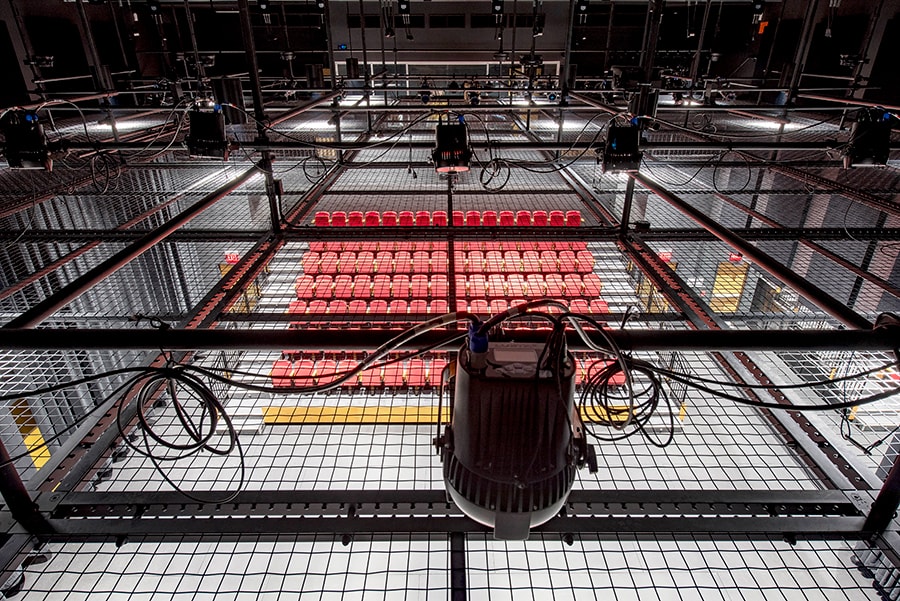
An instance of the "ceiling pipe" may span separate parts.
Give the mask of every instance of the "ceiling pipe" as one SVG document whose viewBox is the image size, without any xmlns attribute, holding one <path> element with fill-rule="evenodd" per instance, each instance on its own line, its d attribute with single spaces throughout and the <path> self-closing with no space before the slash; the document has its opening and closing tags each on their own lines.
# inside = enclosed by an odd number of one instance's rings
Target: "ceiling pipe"
<svg viewBox="0 0 900 601">
<path fill-rule="evenodd" d="M 826 313 L 850 328 L 863 329 L 870 329 L 873 324 L 814 284 L 803 278 L 774 258 L 709 217 L 702 212 L 640 173 L 629 173 L 630 177 L 683 213 L 722 241 L 767 272 L 795 290 L 803 297 Z"/>
</svg>

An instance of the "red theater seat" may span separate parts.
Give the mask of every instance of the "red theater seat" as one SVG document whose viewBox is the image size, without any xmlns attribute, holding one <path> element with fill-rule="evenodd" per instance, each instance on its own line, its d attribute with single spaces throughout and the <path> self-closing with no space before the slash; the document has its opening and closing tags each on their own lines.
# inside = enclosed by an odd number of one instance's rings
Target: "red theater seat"
<svg viewBox="0 0 900 601">
<path fill-rule="evenodd" d="M 466 273 L 484 273 L 485 259 L 483 251 L 474 250 L 468 251 L 468 258 L 466 268 Z"/>
<path fill-rule="evenodd" d="M 505 269 L 503 261 L 503 256 L 501 252 L 497 250 L 487 251 L 485 255 L 485 272 L 489 274 L 495 274 L 504 273 Z"/>
<path fill-rule="evenodd" d="M 437 250 L 432 252 L 431 257 L 431 271 L 435 273 L 445 272 L 449 269 L 447 252 L 442 250 Z"/>
<path fill-rule="evenodd" d="M 536 251 L 530 250 L 524 252 L 522 255 L 522 271 L 525 273 L 541 273 L 541 262 L 539 253 Z"/>
<path fill-rule="evenodd" d="M 410 227 L 414 225 L 414 216 L 413 212 L 409 211 L 403 211 L 399 213 L 399 225 L 405 227 Z"/>
<path fill-rule="evenodd" d="M 314 293 L 314 287 L 315 281 L 312 275 L 302 275 L 297 278 L 295 286 L 296 295 L 298 299 L 308 299 L 313 297 Z"/>
<path fill-rule="evenodd" d="M 339 275 L 334 278 L 334 297 L 340 299 L 350 299 L 353 295 L 353 278 L 349 275 Z"/>
<path fill-rule="evenodd" d="M 498 215 L 496 211 L 491 210 L 487 210 L 482 213 L 482 225 L 492 227 L 497 226 L 498 222 Z"/>
<path fill-rule="evenodd" d="M 381 222 L 382 226 L 392 227 L 398 225 L 398 214 L 394 211 L 387 211 L 382 213 Z"/>
<path fill-rule="evenodd" d="M 448 223 L 446 211 L 434 211 L 432 214 L 432 225 L 440 227 L 446 227 Z"/>
<path fill-rule="evenodd" d="M 485 316 L 491 313 L 489 305 L 487 300 L 481 299 L 476 299 L 471 301 L 469 305 L 469 312 L 476 314 L 480 316 Z"/>
<path fill-rule="evenodd" d="M 357 367 L 358 363 L 357 361 L 350 359 L 345 359 L 338 362 L 336 373 L 344 374 L 351 371 Z M 360 374 L 355 374 L 341 384 L 342 387 L 354 387 L 359 385 L 360 379 Z"/>
<path fill-rule="evenodd" d="M 381 299 L 390 299 L 392 295 L 391 278 L 387 275 L 376 275 L 373 280 L 372 294 L 374 298 Z"/>
<path fill-rule="evenodd" d="M 538 210 L 533 212 L 533 225 L 542 227 L 548 225 L 548 213 L 542 210 Z"/>
<path fill-rule="evenodd" d="M 545 290 L 546 296 L 552 298 L 558 298 L 564 296 L 565 293 L 564 288 L 564 281 L 563 276 L 557 273 L 553 273 L 545 276 L 544 279 L 546 287 Z"/>
<path fill-rule="evenodd" d="M 394 363 L 384 366 L 383 381 L 385 387 L 392 388 L 398 388 L 403 386 L 403 377 L 402 364 L 398 363 Z"/>
<path fill-rule="evenodd" d="M 321 258 L 320 252 L 306 252 L 301 260 L 302 269 L 304 273 L 312 275 L 317 274 L 319 270 L 319 265 Z"/>
<path fill-rule="evenodd" d="M 431 224 L 431 216 L 430 212 L 426 211 L 417 211 L 415 214 L 415 225 L 421 227 L 429 227 Z"/>
<path fill-rule="evenodd" d="M 460 274 L 456 274 L 453 276 L 455 281 L 456 294 L 457 298 L 464 297 L 468 295 L 468 290 L 467 286 L 468 282 L 465 276 Z"/>
<path fill-rule="evenodd" d="M 507 295 L 506 290 L 506 283 L 504 277 L 498 274 L 493 274 L 488 277 L 487 296 L 494 297 L 503 297 Z"/>
<path fill-rule="evenodd" d="M 276 360 L 273 365 L 270 375 L 273 387 L 280 388 L 286 388 L 294 385 L 293 381 L 294 367 L 291 361 L 287 360 Z"/>
<path fill-rule="evenodd" d="M 365 213 L 365 218 L 364 225 L 370 227 L 375 227 L 380 225 L 380 214 L 376 211 L 369 211 Z"/>
<path fill-rule="evenodd" d="M 347 216 L 345 212 L 342 211 L 332 212 L 331 219 L 331 226 L 347 226 Z"/>
<path fill-rule="evenodd" d="M 356 268 L 357 256 L 355 252 L 346 252 L 346 251 L 339 254 L 337 270 L 343 274 L 352 274 L 356 273 Z"/>
<path fill-rule="evenodd" d="M 373 265 L 373 273 L 382 274 L 389 274 L 393 273 L 393 254 L 389 251 L 380 251 L 375 257 Z"/>
<path fill-rule="evenodd" d="M 506 300 L 502 299 L 496 299 L 491 301 L 490 302 L 490 313 L 495 314 L 502 313 L 508 309 L 508 304 Z"/>
<path fill-rule="evenodd" d="M 324 211 L 320 211 L 315 213 L 314 220 L 314 225 L 318 227 L 326 227 L 330 226 L 330 214 Z"/>
<path fill-rule="evenodd" d="M 406 274 L 411 272 L 412 268 L 412 257 L 410 251 L 402 250 L 396 252 L 394 256 L 394 273 L 401 274 Z"/>
<path fill-rule="evenodd" d="M 541 252 L 540 256 L 541 264 L 541 271 L 546 274 L 558 273 L 560 271 L 558 259 L 555 251 L 546 250 Z"/>
<path fill-rule="evenodd" d="M 379 365 L 378 367 L 374 367 L 361 372 L 360 377 L 360 381 L 361 385 L 367 388 L 375 388 L 382 385 L 382 374 L 384 367 Z"/>
<path fill-rule="evenodd" d="M 595 314 L 609 314 L 609 307 L 607 302 L 603 300 L 599 299 L 592 299 L 589 305 L 590 309 L 590 313 Z"/>
<path fill-rule="evenodd" d="M 588 273 L 583 276 L 584 291 L 584 295 L 590 297 L 596 297 L 600 295 L 602 287 L 602 283 L 600 277 L 595 273 Z"/>
<path fill-rule="evenodd" d="M 504 255 L 505 270 L 508 272 L 517 273 L 522 271 L 522 259 L 520 253 L 515 250 L 507 250 Z"/>
<path fill-rule="evenodd" d="M 426 370 L 424 360 L 415 358 L 408 361 L 404 374 L 404 379 L 407 386 L 414 387 L 421 387 L 426 385 Z"/>
<path fill-rule="evenodd" d="M 571 210 L 566 212 L 566 226 L 580 226 L 582 220 L 580 211 Z"/>
<path fill-rule="evenodd" d="M 400 274 L 393 276 L 392 284 L 392 297 L 406 299 L 410 298 L 410 278 L 406 275 Z"/>
<path fill-rule="evenodd" d="M 587 301 L 583 299 L 573 299 L 569 304 L 569 310 L 574 313 L 580 313 L 585 314 L 590 312 L 589 305 Z"/>
<path fill-rule="evenodd" d="M 473 274 L 468 279 L 468 296 L 475 298 L 482 298 L 486 297 L 487 288 L 485 276 L 481 274 Z M 460 291 L 458 286 L 457 292 L 459 295 Z"/>
<path fill-rule="evenodd" d="M 466 213 L 466 226 L 481 226 L 481 213 L 478 211 L 472 210 L 467 212 Z"/>
<path fill-rule="evenodd" d="M 348 313 L 348 304 L 346 300 L 333 300 L 329 302 L 327 312 L 330 315 L 344 315 Z"/>
<path fill-rule="evenodd" d="M 331 359 L 320 359 L 315 363 L 314 380 L 316 385 L 326 384 L 332 382 L 335 378 L 335 374 L 337 370 L 337 362 Z"/>
<path fill-rule="evenodd" d="M 321 259 L 319 267 L 319 272 L 322 274 L 332 274 L 337 273 L 338 269 L 339 257 L 338 253 L 329 251 L 321 254 Z"/>
<path fill-rule="evenodd" d="M 565 215 L 563 211 L 559 210 L 554 210 L 549 212 L 549 225 L 553 227 L 561 227 L 565 225 Z"/>
<path fill-rule="evenodd" d="M 408 301 L 401 299 L 395 299 L 390 302 L 388 310 L 391 315 L 405 315 L 409 313 Z"/>
<path fill-rule="evenodd" d="M 499 214 L 499 222 L 501 226 L 511 226 L 515 225 L 515 217 L 513 211 L 501 211 Z"/>
<path fill-rule="evenodd" d="M 593 271 L 594 264 L 595 260 L 592 253 L 586 250 L 582 250 L 577 252 L 576 258 L 577 262 L 577 271 L 581 273 L 589 273 Z"/>
<path fill-rule="evenodd" d="M 449 295 L 447 275 L 432 275 L 430 282 L 430 289 L 431 297 L 437 299 L 446 299 Z"/>
<path fill-rule="evenodd" d="M 388 301 L 380 298 L 370 301 L 368 308 L 368 313 L 378 315 L 383 314 L 387 314 L 389 309 L 388 306 Z"/>
<path fill-rule="evenodd" d="M 452 211 L 452 226 L 464 226 L 464 215 L 462 211 Z"/>
<path fill-rule="evenodd" d="M 521 210 L 516 213 L 516 226 L 532 226 L 532 217 L 530 212 L 526 210 Z"/>
<path fill-rule="evenodd" d="M 297 386 L 308 386 L 313 384 L 313 375 L 315 367 L 314 361 L 310 359 L 304 359 L 295 363 L 294 379 Z"/>
<path fill-rule="evenodd" d="M 349 213 L 348 220 L 348 225 L 352 227 L 362 227 L 364 223 L 364 214 L 359 211 L 353 211 Z"/>
<path fill-rule="evenodd" d="M 429 386 L 437 387 L 441 385 L 442 378 L 444 369 L 447 364 L 447 360 L 436 358 L 431 361 L 426 369 L 426 379 Z"/>
<path fill-rule="evenodd" d="M 414 274 L 410 279 L 411 298 L 427 298 L 429 293 L 428 276 L 423 274 Z"/>
<path fill-rule="evenodd" d="M 328 302 L 324 300 L 313 300 L 308 304 L 307 313 L 309 315 L 325 315 L 328 311 Z"/>
<path fill-rule="evenodd" d="M 573 251 L 569 250 L 563 250 L 558 252 L 559 264 L 559 271 L 563 273 L 570 273 L 576 271 L 576 257 Z"/>
<path fill-rule="evenodd" d="M 430 257 L 428 252 L 424 251 L 417 251 L 412 254 L 412 271 L 419 274 L 428 273 L 430 268 Z"/>
<path fill-rule="evenodd" d="M 526 287 L 526 281 L 524 276 L 518 273 L 514 273 L 507 276 L 507 293 L 509 296 L 520 297 L 525 297 L 530 296 Z"/>
<path fill-rule="evenodd" d="M 430 306 L 431 312 L 437 314 L 444 314 L 449 312 L 449 303 L 445 300 L 441 299 L 433 300 Z"/>
<path fill-rule="evenodd" d="M 365 300 L 358 299 L 354 299 L 349 302 L 348 307 L 348 313 L 356 315 L 366 314 L 368 311 L 368 306 Z"/>
<path fill-rule="evenodd" d="M 532 274 L 527 276 L 528 296 L 532 298 L 540 298 L 546 295 L 546 288 L 542 274 Z"/>
<path fill-rule="evenodd" d="M 583 295 L 583 284 L 581 278 L 578 274 L 567 274 L 563 277 L 565 284 L 565 293 L 567 297 L 577 297 Z"/>
<path fill-rule="evenodd" d="M 358 299 L 367 300 L 372 297 L 372 281 L 370 276 L 365 274 L 355 276 L 353 287 L 353 297 Z"/>
<path fill-rule="evenodd" d="M 415 299 L 410 302 L 410 306 L 409 310 L 410 314 L 415 315 L 421 317 L 427 314 L 428 308 L 427 301 L 423 299 Z"/>
</svg>

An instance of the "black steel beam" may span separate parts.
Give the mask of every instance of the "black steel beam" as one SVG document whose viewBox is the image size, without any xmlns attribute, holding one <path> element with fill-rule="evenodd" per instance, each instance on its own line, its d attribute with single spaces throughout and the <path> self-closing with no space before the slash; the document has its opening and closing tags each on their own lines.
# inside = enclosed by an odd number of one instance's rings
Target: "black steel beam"
<svg viewBox="0 0 900 601">
<path fill-rule="evenodd" d="M 460 532 L 453 532 L 449 534 L 450 552 L 450 561 L 451 601 L 464 601 L 468 600 L 466 578 L 466 537 L 464 533 Z"/>
<path fill-rule="evenodd" d="M 873 324 L 820 288 L 803 278 L 774 258 L 748 242 L 664 188 L 643 174 L 634 173 L 629 175 L 646 188 L 667 202 L 713 234 L 723 242 L 741 253 L 748 259 L 795 290 L 810 302 L 826 313 L 851 328 L 868 329 Z"/>
<path fill-rule="evenodd" d="M 375 348 L 399 334 L 402 330 L 367 330 L 363 329 L 267 330 L 229 329 L 213 330 L 169 329 L 43 329 L 0 329 L 0 348 L 11 350 L 36 350 L 151 349 L 190 350 L 213 349 L 280 350 L 288 348 L 331 350 L 363 350 Z M 647 351 L 666 350 L 689 351 L 742 351 L 790 350 L 891 351 L 897 346 L 900 335 L 896 328 L 884 327 L 872 330 L 729 330 L 689 331 L 613 329 L 605 331 L 624 350 Z M 438 343 L 448 337 L 447 332 L 433 331 L 421 335 L 400 348 L 419 348 Z M 537 332 L 510 330 L 507 337 L 515 340 L 543 341 L 545 336 Z M 588 348 L 575 333 L 569 333 L 569 348 L 584 350 Z"/>
</svg>

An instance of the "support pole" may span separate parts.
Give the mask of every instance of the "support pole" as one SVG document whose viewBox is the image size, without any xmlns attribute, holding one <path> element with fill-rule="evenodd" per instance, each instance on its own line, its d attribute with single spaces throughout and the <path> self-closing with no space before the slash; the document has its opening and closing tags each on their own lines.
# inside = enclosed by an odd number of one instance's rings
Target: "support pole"
<svg viewBox="0 0 900 601">
<path fill-rule="evenodd" d="M 450 559 L 451 581 L 451 601 L 467 601 L 466 564 L 465 534 L 460 532 L 452 532 L 450 535 Z"/>
<path fill-rule="evenodd" d="M 257 172 L 258 168 L 254 166 L 220 187 L 166 223 L 155 229 L 74 280 L 69 284 L 45 299 L 6 324 L 3 328 L 33 328 L 104 279 L 117 271 L 160 242 L 204 211 L 245 183 Z"/>
<path fill-rule="evenodd" d="M 723 242 L 744 255 L 748 259 L 795 290 L 810 302 L 848 327 L 860 329 L 868 329 L 872 326 L 870 322 L 817 286 L 799 276 L 774 258 L 735 234 L 692 206 L 640 173 L 628 174 L 639 183 L 696 222 Z"/>
<path fill-rule="evenodd" d="M 888 474 L 881 489 L 872 505 L 862 530 L 878 534 L 884 532 L 893 520 L 900 505 L 900 454 L 898 454 L 891 469 Z"/>
<path fill-rule="evenodd" d="M 248 62 L 250 84 L 254 105 L 254 115 L 257 122 L 258 137 L 263 140 L 267 139 L 265 127 L 265 114 L 260 82 L 258 65 L 249 11 L 249 0 L 238 0 L 238 6 L 240 15 L 242 38 Z"/>
<path fill-rule="evenodd" d="M 0 492 L 6 506 L 14 518 L 31 533 L 42 529 L 41 525 L 44 521 L 34 502 L 28 492 L 5 446 L 0 441 Z"/>
</svg>

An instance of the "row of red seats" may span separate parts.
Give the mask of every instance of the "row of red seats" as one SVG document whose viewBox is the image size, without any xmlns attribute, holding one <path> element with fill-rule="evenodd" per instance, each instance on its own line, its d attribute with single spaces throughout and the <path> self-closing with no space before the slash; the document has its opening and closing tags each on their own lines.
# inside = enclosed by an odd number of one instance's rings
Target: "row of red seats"
<svg viewBox="0 0 900 601">
<path fill-rule="evenodd" d="M 417 273 L 445 273 L 449 270 L 448 253 L 440 250 L 431 252 L 417 251 L 411 253 L 407 251 L 351 252 L 306 252 L 301 261 L 304 273 L 311 275 L 322 274 L 384 274 Z M 524 251 L 509 250 L 503 253 L 491 250 L 486 253 L 479 251 L 458 251 L 454 253 L 456 272 L 463 273 L 590 273 L 594 266 L 594 256 L 588 251 L 542 251 Z"/>
<path fill-rule="evenodd" d="M 291 302 L 287 313 L 294 315 L 365 315 L 397 317 L 411 315 L 444 314 L 450 311 L 448 300 L 435 299 L 429 303 L 423 299 L 409 301 L 402 299 L 387 300 L 377 299 L 366 301 L 358 299 L 352 300 L 335 299 L 330 301 L 320 300 L 295 300 Z M 483 299 L 475 299 L 470 302 L 460 299 L 458 308 L 483 316 L 487 316 L 500 313 L 525 301 L 520 300 L 509 303 L 504 299 L 495 299 L 490 301 Z M 605 300 L 595 299 L 588 301 L 584 299 L 575 299 L 567 301 L 561 298 L 561 302 L 568 304 L 570 312 L 589 314 L 609 314 L 609 307 Z M 300 327 L 306 322 L 291 322 L 292 327 Z M 556 313 L 561 311 L 556 307 L 548 307 L 550 311 Z"/>
<path fill-rule="evenodd" d="M 443 371 L 447 363 L 447 359 L 437 358 L 429 360 L 417 358 L 372 368 L 359 373 L 340 385 L 345 388 L 358 387 L 383 387 L 394 388 L 438 386 Z M 307 386 L 327 384 L 337 379 L 337 374 L 342 374 L 355 368 L 360 363 L 353 359 L 340 359 L 321 358 L 316 360 L 310 359 L 303 359 L 296 361 L 285 359 L 276 360 L 270 373 L 272 385 L 279 388 L 295 386 Z M 579 386 L 587 377 L 608 365 L 609 361 L 601 359 L 576 359 L 575 380 Z M 621 385 L 625 383 L 624 375 L 620 373 L 610 379 L 611 385 Z"/>
<path fill-rule="evenodd" d="M 408 241 L 386 240 L 362 242 L 341 240 L 324 242 L 320 241 L 310 242 L 310 250 L 314 252 L 361 252 L 365 251 L 374 252 L 385 251 L 392 252 L 403 251 L 412 252 L 420 250 L 429 251 L 448 251 L 448 245 L 447 241 Z M 561 251 L 565 250 L 582 251 L 587 249 L 587 243 L 579 241 L 508 241 L 480 240 L 462 241 L 458 240 L 455 244 L 456 251 L 481 251 L 485 252 L 494 250 L 503 252 L 513 250 L 522 252 L 531 250 L 542 251 Z"/>
<path fill-rule="evenodd" d="M 314 214 L 313 225 L 320 227 L 363 227 L 394 226 L 407 227 L 448 226 L 448 212 L 441 210 L 432 212 L 421 210 L 416 212 L 410 211 L 387 211 L 380 213 L 376 211 L 352 211 L 348 213 L 344 211 L 320 211 Z M 498 211 L 490 210 L 482 211 L 452 211 L 452 225 L 457 226 L 526 226 L 550 226 L 557 227 L 581 225 L 582 219 L 580 211 L 576 210 L 563 211 L 559 210 L 546 211 L 542 210 L 531 211 L 521 210 L 515 212 L 508 210 Z"/>
<path fill-rule="evenodd" d="M 320 275 L 316 277 L 305 275 L 298 277 L 296 283 L 296 294 L 298 299 L 367 299 L 419 298 L 447 299 L 449 295 L 448 279 L 446 275 L 377 275 L 373 277 L 362 274 L 357 276 L 343 275 Z M 477 274 L 455 276 L 456 296 L 474 298 L 495 297 L 506 298 L 581 297 L 596 298 L 600 296 L 602 285 L 599 275 L 592 273 L 581 275 L 573 273 L 556 274 L 533 274 L 526 276 L 519 274 L 502 275 L 498 274 L 487 275 Z"/>
<path fill-rule="evenodd" d="M 435 358 L 427 361 L 419 358 L 364 370 L 340 385 L 345 388 L 356 387 L 426 387 L 439 385 L 442 372 L 447 363 L 446 359 Z M 270 375 L 273 387 L 309 386 L 327 384 L 337 379 L 336 374 L 352 370 L 359 365 L 359 361 L 351 359 L 336 360 L 332 359 L 305 359 L 294 362 L 287 359 L 281 359 L 274 362 Z"/>
</svg>

